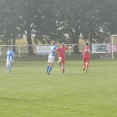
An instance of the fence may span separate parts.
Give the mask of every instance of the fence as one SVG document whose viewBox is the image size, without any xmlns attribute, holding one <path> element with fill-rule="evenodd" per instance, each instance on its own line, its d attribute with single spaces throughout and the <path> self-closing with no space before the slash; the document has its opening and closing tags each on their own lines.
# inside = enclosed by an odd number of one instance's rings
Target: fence
<svg viewBox="0 0 117 117">
<path fill-rule="evenodd" d="M 20 57 L 24 54 L 28 54 L 28 46 L 32 46 L 32 47 L 34 54 L 37 54 L 37 47 L 45 47 L 47 51 L 47 49 L 48 49 L 48 51 L 51 49 L 47 48 L 48 47 L 53 46 L 50 44 L 43 44 L 41 45 L 0 45 L 0 56 L 4 56 L 5 55 L 6 57 L 6 52 L 9 46 L 15 47 L 15 51 L 18 55 Z M 116 58 L 117 56 L 117 43 L 113 43 L 115 44 L 90 44 L 89 47 L 90 45 L 90 50 L 92 54 L 95 53 L 100 54 L 98 53 L 103 53 L 107 54 L 105 53 L 110 53 L 110 55 L 113 59 L 115 57 L 112 57 L 113 54 Z M 78 48 L 81 53 L 83 52 L 83 50 L 84 44 L 75 44 L 78 45 Z M 71 49 L 70 51 L 69 49 L 67 53 L 70 57 L 71 53 L 73 53 L 74 49 Z M 67 47 L 69 47 L 73 45 L 74 44 L 66 44 Z M 47 55 L 47 53 L 46 51 L 46 54 L 45 54 L 41 54 L 45 56 L 46 55 Z M 108 49 L 108 52 L 107 52 L 104 50 Z M 56 45 L 59 46 L 61 45 Z"/>
<path fill-rule="evenodd" d="M 9 46 L 13 47 L 11 48 L 15 47 L 15 51 L 18 55 L 20 58 L 22 54 L 28 54 L 28 46 L 32 46 L 32 47 L 34 54 L 38 54 L 37 53 L 36 47 L 38 46 L 42 46 L 40 47 L 44 46 L 42 47 L 53 46 L 50 44 L 44 44 L 40 45 L 0 45 L 0 56 L 2 56 L 6 55 L 6 52 Z M 79 44 L 81 45 L 75 44 L 78 45 L 79 51 L 82 52 L 84 45 L 85 44 Z M 72 55 L 70 54 L 73 53 L 74 50 L 72 48 L 70 51 L 69 49 L 67 53 L 70 55 L 68 56 Z M 74 44 L 66 44 L 67 47 L 69 47 L 73 45 Z M 44 55 L 43 53 L 44 57 L 46 54 Z M 61 45 L 56 45 L 59 46 Z"/>
</svg>

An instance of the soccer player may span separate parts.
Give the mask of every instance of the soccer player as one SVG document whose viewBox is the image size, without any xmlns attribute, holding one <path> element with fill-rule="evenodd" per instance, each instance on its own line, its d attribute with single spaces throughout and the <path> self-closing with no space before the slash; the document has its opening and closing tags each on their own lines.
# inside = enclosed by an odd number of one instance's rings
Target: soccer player
<svg viewBox="0 0 117 117">
<path fill-rule="evenodd" d="M 10 73 L 14 63 L 14 53 L 11 47 L 9 47 L 9 49 L 7 51 L 7 57 L 6 64 L 6 68 L 8 75 Z"/>
<path fill-rule="evenodd" d="M 88 44 L 89 43 L 86 43 L 84 49 L 82 56 L 83 56 L 82 60 L 83 72 L 84 70 L 86 74 L 87 72 L 89 67 L 90 57 L 90 50 Z"/>
<path fill-rule="evenodd" d="M 75 45 L 74 45 L 70 47 L 69 48 L 64 45 L 64 43 L 62 43 L 60 47 L 58 47 L 55 51 L 59 52 L 58 53 L 58 57 L 59 61 L 57 62 L 61 63 L 62 69 L 62 73 L 64 76 L 65 68 L 65 63 L 66 59 L 65 58 L 65 54 L 66 50 L 68 50 L 72 49 Z"/>
<path fill-rule="evenodd" d="M 56 42 L 53 42 L 53 46 L 51 48 L 51 52 L 48 56 L 48 64 L 46 68 L 46 73 L 49 75 L 52 69 L 52 66 L 55 58 L 56 52 L 52 52 L 57 49 Z"/>
</svg>

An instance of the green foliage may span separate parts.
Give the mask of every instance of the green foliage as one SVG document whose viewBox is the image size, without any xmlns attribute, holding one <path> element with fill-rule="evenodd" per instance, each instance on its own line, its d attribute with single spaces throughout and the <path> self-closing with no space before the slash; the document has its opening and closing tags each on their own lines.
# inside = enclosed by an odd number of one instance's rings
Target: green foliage
<svg viewBox="0 0 117 117">
<path fill-rule="evenodd" d="M 94 38 L 99 42 L 103 42 L 103 35 L 108 32 L 112 34 L 116 34 L 117 32 L 117 27 L 116 29 L 117 20 L 116 22 L 117 16 L 117 4 L 116 0 L 63 0 L 33 0 L 35 1 L 29 0 L 4 0 L 0 1 L 0 35 L 3 42 L 7 44 L 10 43 L 10 39 L 22 37 L 24 35 L 26 35 L 28 44 L 32 45 L 32 42 L 31 37 L 33 33 L 35 35 L 34 40 L 39 40 L 43 43 L 49 43 L 53 40 L 56 40 L 60 42 L 70 43 L 77 43 L 78 38 L 81 33 L 83 34 L 85 40 L 86 38 L 87 40 L 89 33 L 91 37 L 91 39 Z M 69 38 L 65 38 L 65 34 L 69 34 Z M 33 53 L 30 47 L 29 49 L 29 53 Z M 43 37 L 47 37 L 44 41 Z"/>
</svg>

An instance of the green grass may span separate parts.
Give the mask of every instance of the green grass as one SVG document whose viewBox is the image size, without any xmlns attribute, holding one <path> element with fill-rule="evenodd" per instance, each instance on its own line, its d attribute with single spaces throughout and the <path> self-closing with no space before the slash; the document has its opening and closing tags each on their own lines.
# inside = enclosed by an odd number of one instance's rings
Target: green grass
<svg viewBox="0 0 117 117">
<path fill-rule="evenodd" d="M 14 68 L 10 74 L 6 74 L 5 65 L 5 61 L 2 59 L 3 63 L 0 63 L 0 117 L 117 117 L 117 69 L 116 71 L 117 61 L 115 60 L 103 60 L 99 59 L 95 60 L 91 60 L 90 67 L 88 73 L 85 73 L 82 71 L 81 60 L 67 60 L 65 69 L 66 67 L 65 75 L 61 75 L 61 71 L 58 67 L 57 61 L 55 61 L 51 74 L 49 75 L 45 74 L 45 69 L 47 62 L 47 57 L 45 57 L 43 61 L 28 61 L 23 62 L 15 60 Z"/>
</svg>

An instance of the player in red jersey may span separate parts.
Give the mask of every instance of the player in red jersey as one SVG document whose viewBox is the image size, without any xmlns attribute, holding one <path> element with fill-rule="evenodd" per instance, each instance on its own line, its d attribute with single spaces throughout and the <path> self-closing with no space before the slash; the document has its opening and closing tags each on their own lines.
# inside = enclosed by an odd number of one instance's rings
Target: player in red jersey
<svg viewBox="0 0 117 117">
<path fill-rule="evenodd" d="M 84 70 L 86 74 L 87 72 L 89 67 L 90 57 L 90 50 L 88 44 L 89 43 L 86 43 L 84 49 L 82 56 L 83 56 L 82 60 L 83 72 Z"/>
<path fill-rule="evenodd" d="M 72 49 L 75 45 L 74 45 L 70 47 L 69 48 L 64 45 L 64 43 L 62 43 L 60 47 L 58 47 L 55 51 L 59 52 L 58 53 L 58 57 L 59 61 L 57 62 L 61 63 L 62 68 L 62 72 L 64 75 L 65 69 L 65 63 L 66 59 L 65 58 L 65 54 L 66 50 L 68 50 Z"/>
</svg>

